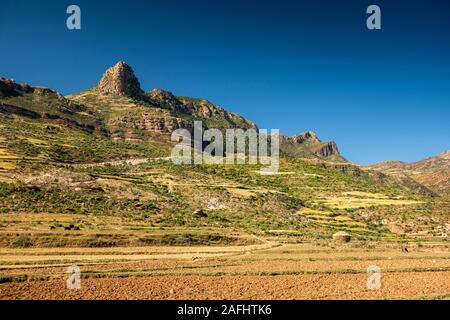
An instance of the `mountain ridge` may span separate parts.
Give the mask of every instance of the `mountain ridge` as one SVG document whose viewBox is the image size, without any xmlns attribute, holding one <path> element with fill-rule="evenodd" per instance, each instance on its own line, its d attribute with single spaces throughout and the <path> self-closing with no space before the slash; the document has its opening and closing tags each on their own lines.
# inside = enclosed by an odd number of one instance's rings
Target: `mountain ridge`
<svg viewBox="0 0 450 320">
<path fill-rule="evenodd" d="M 425 159 L 414 162 L 406 162 L 390 160 L 367 166 L 368 169 L 382 172 L 398 178 L 408 177 L 427 187 L 438 194 L 446 196 L 450 196 L 450 149 L 435 156 L 428 157 Z"/>
<path fill-rule="evenodd" d="M 202 120 L 207 128 L 226 129 L 232 128 L 251 129 L 259 130 L 255 123 L 233 112 L 228 111 L 223 108 L 212 103 L 206 99 L 181 96 L 176 96 L 170 91 L 163 89 L 153 89 L 149 91 L 143 90 L 132 68 L 126 62 L 121 61 L 107 70 L 96 87 L 91 90 L 68 96 L 68 98 L 92 107 L 104 113 L 110 111 L 100 106 L 105 99 L 109 100 L 109 105 L 117 104 L 117 97 L 122 100 L 121 105 L 128 105 L 128 109 L 116 113 L 120 115 L 109 122 L 112 134 L 116 140 L 122 139 L 135 142 L 144 141 L 146 136 L 153 133 L 167 135 L 175 129 L 183 128 L 192 131 L 192 120 Z M 323 142 L 319 140 L 314 132 L 309 132 L 291 137 L 281 135 L 280 140 L 281 153 L 286 156 L 297 157 L 326 159 L 334 161 L 347 161 L 340 155 L 337 145 L 334 141 Z M 138 108 L 134 108 L 132 104 L 140 104 L 158 108 L 162 110 L 159 115 L 154 113 L 157 109 L 153 108 L 152 114 L 143 111 L 139 113 Z M 133 108 L 139 116 L 134 118 L 130 113 Z M 129 98 L 134 101 L 125 102 L 122 98 Z M 120 128 L 127 128 L 125 133 Z"/>
</svg>

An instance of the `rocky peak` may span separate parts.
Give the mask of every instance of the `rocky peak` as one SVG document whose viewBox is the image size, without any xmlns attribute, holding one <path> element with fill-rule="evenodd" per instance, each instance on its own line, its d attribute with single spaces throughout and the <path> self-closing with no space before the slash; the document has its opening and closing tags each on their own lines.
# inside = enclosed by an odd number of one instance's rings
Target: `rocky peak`
<svg viewBox="0 0 450 320">
<path fill-rule="evenodd" d="M 311 131 L 308 131 L 303 133 L 288 137 L 283 137 L 286 141 L 284 142 L 301 144 L 305 142 L 320 142 L 320 141 L 315 133 Z"/>
<path fill-rule="evenodd" d="M 137 98 L 140 98 L 144 96 L 144 93 L 141 88 L 139 81 L 135 75 L 133 70 L 129 65 L 122 61 L 120 61 L 115 65 L 107 70 L 98 84 L 98 88 L 101 93 L 106 94 L 112 94 Z"/>
</svg>

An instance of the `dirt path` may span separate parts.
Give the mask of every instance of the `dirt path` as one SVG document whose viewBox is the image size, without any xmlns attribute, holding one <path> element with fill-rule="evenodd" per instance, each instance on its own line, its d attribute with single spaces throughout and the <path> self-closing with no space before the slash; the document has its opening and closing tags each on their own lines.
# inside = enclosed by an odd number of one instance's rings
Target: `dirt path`
<svg viewBox="0 0 450 320">
<path fill-rule="evenodd" d="M 77 168 L 88 168 L 101 166 L 105 166 L 109 165 L 110 166 L 131 165 L 138 165 L 144 163 L 161 160 L 167 161 L 171 160 L 171 157 L 158 157 L 156 158 L 132 158 L 120 160 L 106 161 L 105 162 L 87 163 L 73 164 L 70 166 Z"/>
</svg>

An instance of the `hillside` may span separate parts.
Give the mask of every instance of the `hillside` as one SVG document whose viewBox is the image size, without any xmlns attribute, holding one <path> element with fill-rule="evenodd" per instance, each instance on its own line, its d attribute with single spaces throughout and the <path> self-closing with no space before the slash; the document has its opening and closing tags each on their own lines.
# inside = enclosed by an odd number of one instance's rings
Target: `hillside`
<svg viewBox="0 0 450 320">
<path fill-rule="evenodd" d="M 24 236 L 32 246 L 96 246 L 145 245 L 157 243 L 178 244 L 221 243 L 257 241 L 251 236 L 290 241 L 305 241 L 329 239 L 335 231 L 347 231 L 360 241 L 371 240 L 406 241 L 407 237 L 446 238 L 448 218 L 448 202 L 432 194 L 428 189 L 409 177 L 399 180 L 376 170 L 363 169 L 346 161 L 339 153 L 336 142 L 321 142 L 315 133 L 309 132 L 291 137 L 281 137 L 281 154 L 280 173 L 272 175 L 259 175 L 260 165 L 174 165 L 167 157 L 170 153 L 170 133 L 177 128 L 191 129 L 194 120 L 202 120 L 206 128 L 258 128 L 255 124 L 204 99 L 178 97 L 167 91 L 159 89 L 143 91 L 133 71 L 126 63 L 120 62 L 105 72 L 97 87 L 66 97 L 50 89 L 18 84 L 10 80 L 0 79 L 0 208 L 5 220 L 0 223 L 0 244 L 12 246 Z M 428 170 L 439 162 L 423 165 Z M 11 216 L 18 223 L 8 223 Z M 68 224 L 77 229 L 66 230 Z"/>
<path fill-rule="evenodd" d="M 89 132 L 102 131 L 101 123 L 94 113 L 84 106 L 67 99 L 59 93 L 48 88 L 40 87 L 35 87 L 25 84 L 17 84 L 12 80 L 0 78 L 0 97 L 1 101 L 0 108 L 0 114 L 13 116 L 17 116 L 32 119 L 47 119 Z"/>
<path fill-rule="evenodd" d="M 446 196 L 450 196 L 450 151 L 446 151 L 436 156 L 412 163 L 408 163 L 397 161 L 389 161 L 383 162 L 373 165 L 367 167 L 368 169 L 380 171 L 395 177 L 400 178 L 408 177 L 427 187 L 438 194 Z"/>
</svg>

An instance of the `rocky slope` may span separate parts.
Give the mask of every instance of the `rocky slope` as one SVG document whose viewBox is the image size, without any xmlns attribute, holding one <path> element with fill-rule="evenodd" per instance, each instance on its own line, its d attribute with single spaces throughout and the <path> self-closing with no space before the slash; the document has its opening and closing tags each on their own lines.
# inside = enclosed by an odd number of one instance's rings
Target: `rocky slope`
<svg viewBox="0 0 450 320">
<path fill-rule="evenodd" d="M 100 120 L 97 115 L 84 105 L 77 103 L 66 98 L 58 92 L 45 87 L 36 87 L 25 84 L 17 84 L 14 80 L 2 78 L 0 78 L 0 116 L 10 118 L 21 117 L 33 119 L 47 119 L 74 127 L 91 132 L 96 131 L 106 133 Z"/>
<path fill-rule="evenodd" d="M 434 157 L 432 157 L 413 163 L 407 163 L 399 161 L 387 161 L 366 167 L 366 168 L 382 172 L 398 178 L 408 177 L 427 187 L 438 194 L 450 196 L 450 151 L 446 151 Z"/>
</svg>

